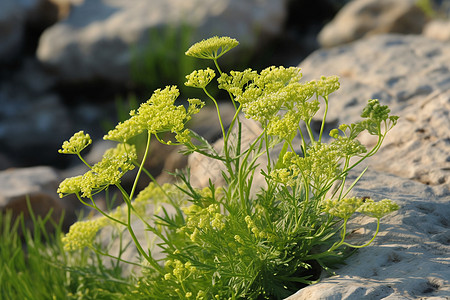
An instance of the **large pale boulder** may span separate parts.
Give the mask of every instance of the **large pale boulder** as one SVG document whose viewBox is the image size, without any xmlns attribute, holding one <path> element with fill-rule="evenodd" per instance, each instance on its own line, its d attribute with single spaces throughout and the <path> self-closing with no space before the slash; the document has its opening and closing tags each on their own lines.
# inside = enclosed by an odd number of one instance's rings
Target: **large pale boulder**
<svg viewBox="0 0 450 300">
<path fill-rule="evenodd" d="M 330 119 L 347 124 L 358 120 L 360 114 L 368 99 L 379 98 L 381 103 L 389 105 L 393 113 L 400 116 L 398 124 L 389 135 L 379 153 L 374 159 L 373 164 L 374 168 L 428 184 L 450 186 L 450 134 L 448 130 L 450 122 L 449 112 L 450 108 L 450 47 L 445 43 L 420 36 L 380 35 L 361 40 L 355 43 L 327 50 L 318 50 L 298 65 L 303 68 L 304 80 L 313 79 L 323 75 L 340 75 L 341 88 L 330 96 L 330 106 L 329 115 Z M 370 138 L 363 138 L 366 145 L 375 142 Z"/>
<path fill-rule="evenodd" d="M 426 24 L 423 30 L 423 35 L 427 37 L 432 38 L 443 41 L 450 41 L 450 20 L 446 19 L 434 19 L 436 20 L 432 20 Z"/>
<path fill-rule="evenodd" d="M 397 211 L 383 218 L 379 234 L 371 245 L 361 249 L 347 260 L 345 265 L 335 271 L 336 275 L 329 277 L 325 276 L 320 283 L 303 288 L 286 300 L 298 300 L 321 299 L 325 300 L 340 299 L 350 300 L 371 299 L 376 300 L 387 299 L 447 299 L 450 295 L 450 256 L 450 221 L 449 190 L 444 191 L 438 187 L 431 187 L 418 182 L 374 171 L 368 171 L 353 191 L 356 196 L 367 196 L 377 200 L 388 198 L 399 204 L 401 208 Z M 349 234 L 348 240 L 355 244 L 362 244 L 368 241 L 375 231 L 376 219 L 359 216 L 350 221 Z"/>
<path fill-rule="evenodd" d="M 46 65 L 53 68 L 62 81 L 82 81 L 96 79 L 124 82 L 130 79 L 130 68 L 132 49 L 145 47 L 149 39 L 149 31 L 172 27 L 179 28 L 184 25 L 193 28 L 193 33 L 189 40 L 193 42 L 215 35 L 226 35 L 239 39 L 245 47 L 254 48 L 267 37 L 275 35 L 280 32 L 285 16 L 285 1 L 253 0 L 249 1 L 231 0 L 197 0 L 193 1 L 175 0 L 156 0 L 152 1 L 142 0 L 131 1 L 121 0 L 89 0 L 74 8 L 67 19 L 56 24 L 44 32 L 40 40 L 37 53 L 38 58 Z"/>
<path fill-rule="evenodd" d="M 357 196 L 367 196 L 378 200 L 389 197 L 401 206 L 399 211 L 383 218 L 380 234 L 373 244 L 360 250 L 348 260 L 347 265 L 335 271 L 337 275 L 322 279 L 321 283 L 304 288 L 288 299 L 292 300 L 313 299 L 445 299 L 450 295 L 449 242 L 450 207 L 448 201 L 450 197 L 450 136 L 448 130 L 450 122 L 450 69 L 448 63 L 450 56 L 450 48 L 444 43 L 417 36 L 384 35 L 361 40 L 355 43 L 333 49 L 317 51 L 300 64 L 307 78 L 333 74 L 341 75 L 341 89 L 330 97 L 330 111 L 332 118 L 345 123 L 353 122 L 359 119 L 358 114 L 367 99 L 376 98 L 389 105 L 394 113 L 401 116 L 397 126 L 390 132 L 381 149 L 369 162 L 370 168 L 352 192 Z M 352 241 L 363 242 L 365 237 L 361 233 L 370 235 L 375 229 L 373 219 L 358 217 L 351 222 Z M 370 145 L 374 140 L 366 137 L 362 141 Z M 355 178 L 356 173 L 349 175 Z"/>
<path fill-rule="evenodd" d="M 425 14 L 416 4 L 416 0 L 353 0 L 341 9 L 333 20 L 324 27 L 318 36 L 319 43 L 324 47 L 330 47 L 354 41 L 365 36 L 382 33 L 396 33 L 417 34 L 421 32 L 426 21 Z"/>
</svg>

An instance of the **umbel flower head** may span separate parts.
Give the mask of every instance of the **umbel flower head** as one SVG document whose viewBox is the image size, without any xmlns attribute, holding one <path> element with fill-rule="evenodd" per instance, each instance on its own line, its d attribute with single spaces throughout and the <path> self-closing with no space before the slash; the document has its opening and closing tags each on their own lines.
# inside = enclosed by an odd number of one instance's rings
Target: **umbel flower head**
<svg viewBox="0 0 450 300">
<path fill-rule="evenodd" d="M 214 70 L 208 68 L 204 70 L 195 70 L 190 74 L 186 76 L 187 81 L 184 85 L 196 88 L 205 88 L 211 81 L 215 76 L 215 74 Z"/>
<path fill-rule="evenodd" d="M 92 169 L 87 172 L 83 175 L 67 178 L 62 182 L 61 182 L 57 191 L 61 197 L 70 194 L 77 194 L 81 193 L 81 197 L 91 198 L 92 194 L 102 190 L 110 185 L 119 184 L 122 176 L 128 171 L 134 168 L 133 162 L 137 157 L 136 150 L 134 145 L 118 144 L 116 148 L 108 149 L 104 154 L 102 160 L 93 166 Z"/>
<path fill-rule="evenodd" d="M 203 40 L 191 46 L 185 53 L 188 56 L 204 59 L 217 59 L 230 50 L 238 45 L 239 43 L 238 41 L 232 38 L 228 37 L 220 37 L 214 36 L 214 37 Z"/>
<path fill-rule="evenodd" d="M 87 247 L 91 246 L 95 238 L 98 231 L 103 227 L 107 225 L 106 218 L 102 217 L 94 220 L 82 221 L 77 222 L 72 225 L 71 226 L 68 233 L 61 239 L 64 245 L 64 250 L 69 251 L 73 251 Z"/>
<path fill-rule="evenodd" d="M 310 98 L 318 91 L 319 82 L 322 90 L 330 91 L 338 85 L 337 78 L 322 78 L 321 82 L 312 81 L 304 83 L 299 82 L 302 77 L 301 69 L 294 67 L 287 68 L 271 66 L 263 70 L 259 73 L 250 69 L 240 72 L 230 72 L 230 75 L 224 73 L 218 78 L 219 88 L 224 89 L 231 93 L 241 105 L 246 118 L 252 119 L 260 122 L 263 126 L 268 128 L 268 133 L 288 140 L 298 129 L 300 120 L 307 122 L 316 114 L 320 107 L 318 100 Z M 280 111 L 285 111 L 285 114 L 280 114 Z M 321 91 L 322 94 L 326 92 Z"/>
<path fill-rule="evenodd" d="M 372 199 L 368 199 L 359 207 L 358 212 L 360 212 L 371 217 L 373 217 L 379 219 L 388 214 L 399 209 L 399 206 L 395 203 L 389 199 L 384 199 L 380 201 L 376 202 L 375 203 Z"/>
<path fill-rule="evenodd" d="M 363 200 L 361 198 L 351 197 L 353 198 L 336 199 L 332 199 L 334 200 L 329 199 L 324 202 L 324 211 L 329 214 L 338 218 L 347 219 L 351 217 L 360 207 L 363 203 Z"/>
<path fill-rule="evenodd" d="M 58 150 L 59 153 L 66 154 L 77 154 L 79 153 L 90 144 L 92 143 L 92 139 L 90 138 L 89 134 L 85 134 L 84 131 L 80 131 L 76 133 L 68 140 L 70 141 L 64 141 L 63 146 L 62 144 L 62 149 Z"/>
<path fill-rule="evenodd" d="M 141 105 L 137 111 L 130 111 L 131 118 L 117 125 L 115 129 L 111 130 L 104 137 L 105 140 L 111 140 L 125 143 L 130 139 L 146 130 L 151 134 L 155 134 L 168 131 L 176 133 L 183 131 L 185 122 L 191 118 L 191 114 L 197 113 L 204 103 L 200 101 L 189 101 L 188 113 L 183 105 L 175 106 L 174 103 L 180 94 L 177 86 L 167 86 L 164 90 L 159 89 L 155 91 L 149 100 Z"/>
</svg>

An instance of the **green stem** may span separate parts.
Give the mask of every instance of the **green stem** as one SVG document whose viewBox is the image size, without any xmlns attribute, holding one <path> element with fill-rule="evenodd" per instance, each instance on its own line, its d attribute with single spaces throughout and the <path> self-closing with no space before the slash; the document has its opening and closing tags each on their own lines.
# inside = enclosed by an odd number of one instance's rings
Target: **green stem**
<svg viewBox="0 0 450 300">
<path fill-rule="evenodd" d="M 225 137 L 224 138 L 224 143 L 226 143 L 227 142 L 234 127 L 236 120 L 239 124 L 240 122 L 238 116 L 241 110 L 242 106 L 239 106 L 231 122 L 227 133 Z"/>
<path fill-rule="evenodd" d="M 342 182 L 341 181 L 341 186 L 340 190 L 339 199 L 343 199 L 341 198 L 343 193 L 346 180 L 346 176 L 344 176 Z M 348 167 L 350 159 L 349 157 L 346 157 L 346 159 L 343 170 L 346 170 Z"/>
<path fill-rule="evenodd" d="M 118 261 L 123 262 L 128 264 L 133 265 L 140 267 L 142 267 L 142 265 L 141 264 L 130 261 L 125 260 L 120 257 L 121 256 L 115 256 L 110 254 L 106 252 L 104 252 L 94 247 L 88 247 L 96 253 L 101 255 L 104 256 L 112 258 Z"/>
<path fill-rule="evenodd" d="M 328 109 L 328 96 L 324 96 L 326 97 L 323 97 L 325 101 L 326 105 L 325 106 L 325 110 L 324 115 L 322 121 L 319 137 L 319 142 L 321 142 L 323 132 L 326 118 Z"/>
<path fill-rule="evenodd" d="M 306 155 L 306 142 L 302 131 L 300 127 L 301 126 L 298 126 L 298 130 L 300 134 L 302 142 L 302 149 L 303 147 L 302 152 L 304 158 Z"/>
<path fill-rule="evenodd" d="M 133 198 L 137 185 L 139 179 L 143 168 L 143 166 L 147 158 L 149 152 L 151 137 L 151 133 L 149 132 L 147 132 L 148 137 L 147 138 L 147 142 L 145 152 L 138 170 L 138 172 L 135 178 L 131 192 L 129 196 L 130 202 L 132 198 L 133 200 Z"/>
<path fill-rule="evenodd" d="M 315 141 L 312 130 L 310 125 L 311 119 L 309 120 L 306 122 L 305 121 L 307 131 L 310 138 L 311 143 L 313 143 Z"/>
<path fill-rule="evenodd" d="M 128 224 L 126 226 L 129 232 L 138 251 L 149 263 L 153 268 L 161 274 L 163 274 L 164 273 L 162 268 L 161 267 L 153 257 L 145 252 L 136 236 L 133 229 L 131 225 L 131 211 L 132 207 L 131 203 L 127 200 L 127 222 Z"/>
<path fill-rule="evenodd" d="M 94 200 L 91 197 L 90 199 L 93 204 L 90 204 L 86 202 L 80 197 L 78 193 L 76 195 L 79 201 L 85 205 L 94 209 L 100 213 L 107 218 L 111 220 L 124 226 L 128 226 L 125 223 L 115 218 L 114 218 L 107 214 L 96 205 Z"/>
<path fill-rule="evenodd" d="M 225 130 L 223 125 L 222 118 L 221 116 L 219 107 L 217 102 L 215 98 L 211 95 L 210 94 L 206 89 L 207 88 L 203 88 L 203 90 L 208 97 L 212 100 L 215 105 L 216 108 L 219 121 L 223 136 L 225 139 L 226 133 L 225 135 Z"/>
<path fill-rule="evenodd" d="M 309 180 L 305 180 L 307 179 L 302 175 L 305 188 L 305 199 L 302 212 L 298 221 L 296 224 L 294 231 L 294 233 L 297 229 L 302 223 L 307 210 L 307 206 L 309 205 L 310 196 L 309 185 Z"/>
<path fill-rule="evenodd" d="M 92 169 L 92 168 L 85 160 L 81 155 L 80 153 L 77 153 L 77 155 L 82 162 L 90 169 Z"/>
<path fill-rule="evenodd" d="M 354 248 L 361 248 L 365 247 L 369 245 L 373 242 L 377 235 L 379 231 L 380 225 L 380 220 L 381 219 L 377 218 L 377 226 L 376 231 L 374 235 L 370 241 L 365 244 L 361 245 L 354 245 L 344 242 L 341 244 Z"/>
<path fill-rule="evenodd" d="M 205 87 L 203 90 L 208 97 L 212 100 L 215 105 L 221 129 L 223 137 L 223 148 L 225 156 L 225 164 L 230 175 L 233 174 L 232 165 L 231 167 L 230 158 L 228 144 L 227 134 L 226 134 L 219 108 L 218 104 L 216 100 L 213 96 L 209 94 Z M 229 132 L 230 132 L 232 128 L 229 128 Z"/>
</svg>

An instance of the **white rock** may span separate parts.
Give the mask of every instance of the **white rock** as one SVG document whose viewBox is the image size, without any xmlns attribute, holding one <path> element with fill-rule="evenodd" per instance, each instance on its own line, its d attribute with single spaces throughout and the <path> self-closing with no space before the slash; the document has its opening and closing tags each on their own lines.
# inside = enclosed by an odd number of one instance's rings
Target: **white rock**
<svg viewBox="0 0 450 300">
<path fill-rule="evenodd" d="M 368 196 L 377 200 L 388 198 L 393 200 L 401 206 L 400 210 L 383 218 L 379 235 L 371 245 L 361 249 L 346 261 L 346 265 L 335 271 L 337 275 L 322 279 L 320 283 L 302 289 L 286 299 L 291 300 L 324 299 L 344 299 L 348 300 L 371 299 L 447 299 L 450 294 L 450 230 L 450 207 L 448 202 L 450 195 L 449 191 L 443 191 L 437 187 L 430 187 L 420 183 L 394 176 L 373 171 L 368 171 L 352 193 L 357 196 Z M 352 243 L 363 243 L 369 239 L 374 232 L 375 224 L 374 219 L 366 217 L 357 217 L 351 221 L 350 230 L 364 229 L 353 232 L 350 236 Z"/>
<path fill-rule="evenodd" d="M 98 78 L 114 81 L 128 81 L 132 50 L 132 46 L 142 47 L 148 42 L 149 30 L 154 30 L 172 26 L 179 26 L 183 24 L 194 27 L 193 42 L 215 35 L 226 35 L 239 39 L 244 46 L 253 48 L 267 37 L 280 32 L 285 15 L 285 1 L 253 0 L 249 1 L 231 0 L 197 0 L 193 1 L 175 0 L 154 0 L 150 2 L 146 0 L 127 1 L 123 0 L 91 0 L 73 8 L 68 18 L 46 30 L 41 37 L 36 55 L 44 64 L 53 68 L 61 80 L 66 81 L 91 80 Z"/>
<path fill-rule="evenodd" d="M 327 50 L 319 50 L 311 55 L 299 65 L 303 70 L 305 80 L 317 78 L 321 75 L 340 75 L 341 89 L 330 96 L 329 119 L 348 124 L 360 120 L 359 116 L 368 99 L 378 98 L 382 104 L 388 104 L 394 114 L 401 116 L 398 125 L 392 130 L 372 165 L 377 169 L 433 185 L 449 186 L 450 158 L 449 108 L 450 104 L 449 92 L 450 88 L 450 47 L 445 43 L 420 36 L 382 35 L 361 40 L 352 44 Z M 373 143 L 373 139 L 365 139 L 365 144 Z"/>
<path fill-rule="evenodd" d="M 450 123 L 450 72 L 448 66 L 450 48 L 444 43 L 417 36 L 386 35 L 365 39 L 349 45 L 314 53 L 301 64 L 307 78 L 315 78 L 323 74 L 327 75 L 336 74 L 341 76 L 341 90 L 330 96 L 331 115 L 341 123 L 353 122 L 359 120 L 356 108 L 360 111 L 368 98 L 380 98 L 381 103 L 387 103 L 400 118 L 398 125 L 388 136 L 380 151 L 369 162 L 371 167 L 352 192 L 357 196 L 368 196 L 377 200 L 390 198 L 401 206 L 399 211 L 383 218 L 379 235 L 370 246 L 362 249 L 346 261 L 347 265 L 336 270 L 336 276 L 325 278 L 318 284 L 302 289 L 288 300 L 315 299 L 447 299 L 450 295 L 450 259 L 448 255 L 450 251 L 450 207 L 448 202 L 450 198 L 450 140 L 448 131 Z M 366 217 L 358 217 L 351 221 L 350 230 L 356 230 L 362 226 L 363 230 L 356 231 L 351 235 L 352 241 L 365 242 L 375 228 L 373 220 Z M 365 139 L 366 143 L 373 143 L 372 139 Z"/>
<path fill-rule="evenodd" d="M 450 20 L 445 20 L 438 19 L 430 21 L 426 24 L 423 30 L 423 35 L 427 37 L 432 38 L 443 41 L 450 41 Z"/>
<path fill-rule="evenodd" d="M 350 2 L 341 9 L 333 20 L 324 27 L 318 36 L 319 43 L 324 47 L 330 47 L 354 41 L 367 35 L 383 33 L 420 33 L 425 23 L 425 14 L 416 5 L 416 0 L 355 0 Z"/>
</svg>

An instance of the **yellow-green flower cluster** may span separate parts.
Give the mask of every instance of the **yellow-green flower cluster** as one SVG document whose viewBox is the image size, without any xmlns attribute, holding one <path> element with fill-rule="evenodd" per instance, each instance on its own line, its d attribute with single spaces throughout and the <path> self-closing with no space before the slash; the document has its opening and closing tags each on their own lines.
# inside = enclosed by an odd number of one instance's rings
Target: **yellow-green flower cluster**
<svg viewBox="0 0 450 300">
<path fill-rule="evenodd" d="M 92 143 L 92 139 L 90 138 L 89 134 L 85 134 L 84 131 L 80 131 L 76 133 L 68 140 L 70 141 L 64 141 L 62 147 L 62 149 L 58 150 L 59 153 L 68 154 L 78 154 L 85 148 Z"/>
<path fill-rule="evenodd" d="M 223 73 L 218 80 L 219 84 L 219 88 L 224 89 L 231 93 L 242 106 L 242 110 L 247 118 L 255 120 L 268 127 L 268 133 L 286 139 L 292 136 L 292 134 L 297 132 L 300 120 L 309 122 L 318 111 L 320 107 L 318 99 L 312 98 L 315 93 L 323 93 L 325 89 L 330 90 L 336 85 L 335 78 L 323 78 L 319 82 L 313 81 L 302 83 L 299 82 L 302 76 L 300 68 L 292 67 L 288 68 L 271 66 L 258 73 L 249 69 L 242 72 L 230 72 L 230 75 Z M 285 115 L 280 115 L 280 111 L 286 111 Z"/>
<path fill-rule="evenodd" d="M 205 104 L 206 103 L 198 99 L 194 98 L 195 99 L 188 99 L 189 106 L 188 109 L 188 113 L 186 113 L 190 116 L 194 114 L 197 114 L 200 110 Z"/>
<path fill-rule="evenodd" d="M 194 280 L 203 274 L 203 273 L 199 270 L 189 262 L 184 263 L 177 259 L 170 259 L 165 262 L 165 268 L 168 272 L 164 274 L 164 280 L 169 280 L 174 281 L 179 284 L 184 288 L 182 290 L 178 288 L 174 290 L 177 294 L 180 299 L 189 299 L 194 297 L 194 293 L 189 290 L 189 284 L 185 284 L 182 282 L 186 282 L 191 279 Z M 207 293 L 199 289 L 195 297 L 196 300 L 203 300 L 207 299 Z"/>
<path fill-rule="evenodd" d="M 188 56 L 204 59 L 212 59 L 214 60 L 220 58 L 224 54 L 239 44 L 238 40 L 228 37 L 220 37 L 214 36 L 214 37 L 203 40 L 193 45 L 184 53 Z"/>
<path fill-rule="evenodd" d="M 253 81 L 259 76 L 257 72 L 250 69 L 247 69 L 241 72 L 237 71 L 230 71 L 230 75 L 223 73 L 221 75 L 218 79 L 219 86 L 218 87 L 227 91 L 234 95 L 236 97 L 242 95 L 245 86 Z"/>
<path fill-rule="evenodd" d="M 324 205 L 324 211 L 329 214 L 336 217 L 341 218 L 345 220 L 351 217 L 360 207 L 363 203 L 363 200 L 361 198 L 351 197 L 353 198 L 336 199 L 330 200 L 332 199 L 325 200 Z"/>
<path fill-rule="evenodd" d="M 166 280 L 170 280 L 175 278 L 178 282 L 181 282 L 194 275 L 198 274 L 199 272 L 195 266 L 193 266 L 191 262 L 182 263 L 180 260 L 176 259 L 172 260 L 170 259 L 165 262 L 165 268 L 170 270 L 170 272 L 168 272 L 164 275 L 164 279 Z"/>
<path fill-rule="evenodd" d="M 73 193 L 77 194 L 81 193 L 81 197 L 91 198 L 92 194 L 105 188 L 110 185 L 118 184 L 122 176 L 128 171 L 133 169 L 134 167 L 133 161 L 137 158 L 136 150 L 134 145 L 118 144 L 116 148 L 109 149 L 105 152 L 101 161 L 96 164 L 87 172 L 83 175 L 65 179 L 60 185 L 57 192 L 59 193 L 60 197 Z"/>
<path fill-rule="evenodd" d="M 299 82 L 302 76 L 299 68 L 292 67 L 288 68 L 272 66 L 261 71 L 261 73 L 257 76 L 249 70 L 244 71 L 244 74 L 237 74 L 239 79 L 248 79 L 252 78 L 252 81 L 244 84 L 244 90 L 234 89 L 229 89 L 228 85 L 222 84 L 223 88 L 228 88 L 229 92 L 233 92 L 236 99 L 243 107 L 243 111 L 247 117 L 263 123 L 265 123 L 277 114 L 283 106 L 293 108 L 295 100 L 299 100 L 298 90 L 302 86 Z M 233 82 L 233 79 L 224 77 L 224 82 Z M 236 80 L 240 87 L 244 82 Z"/>
<path fill-rule="evenodd" d="M 71 177 L 67 178 L 61 182 L 57 190 L 57 192 L 61 198 L 65 196 L 65 195 L 74 194 L 78 194 L 81 190 L 82 185 L 83 187 L 83 175 L 78 175 L 80 176 Z"/>
<path fill-rule="evenodd" d="M 190 239 L 194 242 L 199 242 L 198 236 L 202 232 L 215 231 L 219 231 L 225 228 L 225 224 L 226 218 L 221 212 L 218 204 L 212 204 L 205 208 L 201 208 L 200 206 L 194 204 L 190 206 L 182 209 L 186 216 L 186 226 L 185 226 L 179 230 L 182 231 L 189 235 Z"/>
<path fill-rule="evenodd" d="M 283 139 L 290 140 L 291 137 L 297 133 L 298 128 L 300 120 L 301 120 L 299 114 L 290 109 L 283 117 L 278 116 L 274 116 L 269 123 L 267 127 L 267 132 L 269 135 L 278 136 Z"/>
<path fill-rule="evenodd" d="M 107 224 L 105 218 L 99 218 L 99 219 L 84 221 L 80 221 L 75 223 L 70 227 L 69 231 L 62 239 L 63 244 L 66 251 L 73 251 L 87 247 L 91 246 L 95 238 L 98 231 Z"/>
<path fill-rule="evenodd" d="M 131 118 L 117 125 L 116 128 L 108 132 L 103 138 L 107 140 L 112 140 L 120 142 L 126 142 L 135 136 L 146 130 L 151 134 L 155 134 L 169 131 L 179 133 L 184 129 L 184 124 L 191 118 L 191 114 L 199 111 L 199 107 L 203 107 L 203 102 L 196 100 L 190 101 L 190 106 L 187 113 L 183 105 L 175 106 L 174 103 L 179 95 L 179 90 L 174 86 L 169 86 L 162 90 L 160 89 L 156 90 L 148 101 L 140 105 L 137 111 L 130 111 Z"/>
<path fill-rule="evenodd" d="M 206 87 L 211 81 L 215 76 L 215 74 L 214 70 L 208 68 L 204 70 L 195 70 L 190 74 L 186 76 L 187 82 L 186 81 L 184 85 L 196 88 L 200 88 L 202 89 Z"/>
<path fill-rule="evenodd" d="M 331 200 L 329 199 L 324 201 L 324 211 L 329 214 L 336 217 L 346 220 L 352 216 L 355 212 L 359 212 L 372 217 L 379 219 L 388 214 L 399 209 L 399 206 L 395 203 L 388 199 L 384 199 L 380 201 L 376 202 L 372 199 L 368 199 L 364 200 L 360 198 L 353 197 L 351 198 L 337 199 Z"/>
<path fill-rule="evenodd" d="M 308 148 L 306 157 L 300 158 L 298 165 L 305 177 L 314 178 L 314 182 L 318 183 L 322 180 L 329 180 L 333 179 L 340 173 L 339 162 L 341 154 L 337 148 L 332 144 L 326 144 L 317 142 L 313 144 L 310 148 Z"/>
<path fill-rule="evenodd" d="M 288 152 L 283 156 L 282 161 L 278 168 L 271 171 L 270 176 L 274 181 L 279 182 L 288 186 L 293 186 L 300 180 L 308 180 L 315 183 L 316 187 L 329 182 L 334 179 L 340 173 L 339 162 L 342 157 L 341 154 L 335 145 L 316 142 L 308 148 L 305 157 L 301 157 L 293 152 Z"/>
<path fill-rule="evenodd" d="M 365 120 L 360 123 L 368 130 L 371 135 L 377 135 L 381 134 L 380 130 L 380 124 L 389 120 L 391 129 L 397 122 L 399 116 L 389 116 L 390 110 L 387 106 L 380 105 L 378 98 L 369 100 L 367 106 L 363 110 L 361 117 L 366 118 Z"/>
<path fill-rule="evenodd" d="M 358 211 L 366 215 L 379 219 L 388 214 L 399 209 L 399 206 L 395 203 L 388 199 L 384 199 L 380 201 L 376 202 L 375 203 L 372 199 L 368 199 L 359 207 Z"/>
<path fill-rule="evenodd" d="M 340 136 L 336 138 L 332 143 L 341 154 L 344 158 L 344 156 L 351 157 L 357 156 L 367 152 L 367 150 L 364 145 L 361 144 L 358 140 L 349 138 L 350 137 L 344 137 Z"/>
<path fill-rule="evenodd" d="M 328 76 L 330 77 L 321 76 L 321 79 L 316 82 L 317 90 L 317 95 L 324 97 L 326 97 L 333 92 L 339 89 L 340 85 L 338 76 Z"/>
<path fill-rule="evenodd" d="M 166 203 L 174 203 L 170 201 L 172 200 L 179 204 L 184 203 L 184 200 L 187 196 L 176 187 L 175 185 L 167 183 L 160 186 L 151 181 L 148 186 L 142 190 L 141 190 L 132 203 L 136 210 L 144 210 L 140 213 L 144 215 L 146 206 L 150 203 L 152 203 L 154 209 L 153 213 L 158 214 L 162 208 L 161 204 Z"/>
<path fill-rule="evenodd" d="M 257 227 L 255 223 L 249 215 L 247 215 L 244 219 L 246 223 L 249 230 L 253 233 L 256 238 L 268 238 L 269 236 L 270 235 L 266 232 L 261 230 Z M 239 237 L 237 240 L 235 236 L 236 241 L 240 242 L 238 240 L 241 237 L 237 236 L 238 237 Z"/>
<path fill-rule="evenodd" d="M 294 152 L 288 152 L 284 155 L 282 163 L 279 168 L 275 169 L 270 172 L 270 178 L 276 182 L 282 183 L 287 186 L 295 186 L 298 182 L 300 174 L 300 170 L 297 164 L 299 158 Z"/>
</svg>

